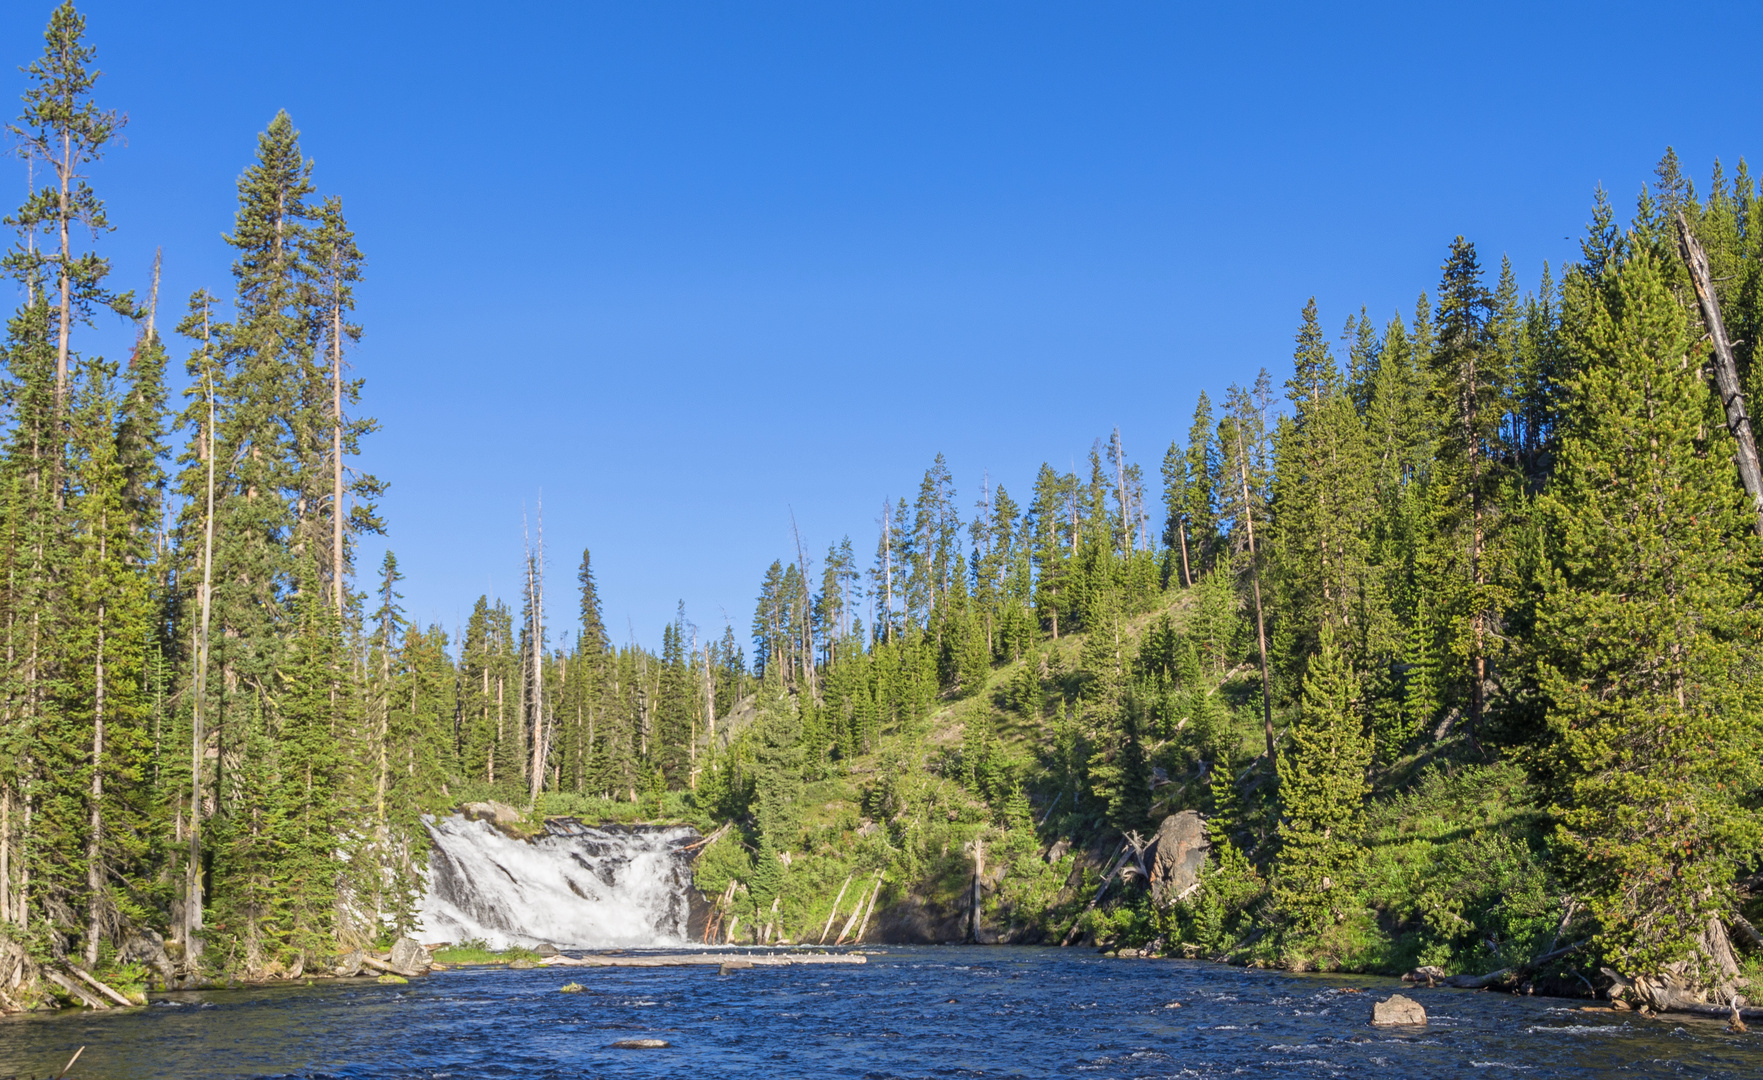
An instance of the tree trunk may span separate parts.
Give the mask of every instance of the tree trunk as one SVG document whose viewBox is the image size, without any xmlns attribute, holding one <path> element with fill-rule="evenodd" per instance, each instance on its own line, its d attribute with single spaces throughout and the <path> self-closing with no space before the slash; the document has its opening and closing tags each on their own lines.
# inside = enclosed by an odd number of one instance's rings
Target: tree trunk
<svg viewBox="0 0 1763 1080">
<path fill-rule="evenodd" d="M 825 926 L 817 944 L 825 944 L 825 938 L 830 931 L 837 914 L 839 905 L 843 898 L 854 875 L 848 874 L 836 897 Z"/>
<path fill-rule="evenodd" d="M 212 371 L 207 355 L 209 331 L 206 312 L 204 318 L 204 361 L 208 406 L 203 567 L 196 669 L 194 677 L 192 731 L 192 795 L 188 861 L 186 868 L 184 940 L 187 962 L 192 965 L 199 955 L 199 934 L 203 925 L 203 905 L 201 863 L 202 771 L 206 739 L 204 727 L 212 602 L 213 556 L 215 524 L 215 404 Z"/>
<path fill-rule="evenodd" d="M 1723 405 L 1728 427 L 1735 440 L 1735 458 L 1743 485 L 1753 504 L 1753 528 L 1763 537 L 1763 471 L 1743 396 L 1733 351 L 1725 329 L 1707 258 L 1681 210 L 1675 214 L 1681 255 L 1690 274 L 1712 345 L 1714 356 L 1713 372 L 1716 388 Z"/>
<path fill-rule="evenodd" d="M 1263 685 L 1263 706 L 1266 755 L 1270 763 L 1276 763 L 1275 735 L 1271 712 L 1271 684 L 1256 544 L 1253 527 L 1253 514 L 1247 477 L 1245 448 L 1239 423 L 1236 427 L 1237 455 L 1250 562 L 1260 666 Z"/>
<path fill-rule="evenodd" d="M 102 857 L 103 831 L 103 778 L 105 743 L 105 622 L 107 605 L 100 598 L 97 609 L 93 728 L 92 741 L 92 774 L 90 786 L 89 831 L 87 856 L 88 912 L 85 954 L 88 967 L 97 965 L 102 918 L 104 874 Z M 105 532 L 107 515 L 101 513 L 98 527 L 100 540 L 96 575 L 103 589 L 107 549 Z"/>
</svg>

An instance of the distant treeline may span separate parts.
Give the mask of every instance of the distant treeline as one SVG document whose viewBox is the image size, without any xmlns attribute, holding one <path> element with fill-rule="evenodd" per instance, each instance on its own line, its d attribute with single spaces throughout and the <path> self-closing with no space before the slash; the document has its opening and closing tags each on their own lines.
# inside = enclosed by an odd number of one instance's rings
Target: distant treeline
<svg viewBox="0 0 1763 1080">
<path fill-rule="evenodd" d="M 1721 398 L 1710 388 L 1707 333 L 1678 251 L 1677 214 L 1708 250 L 1743 389 L 1758 389 L 1763 279 L 1758 189 L 1742 167 L 1698 196 L 1669 152 L 1624 230 L 1600 191 L 1579 259 L 1524 291 L 1505 262 L 1490 283 L 1472 243 L 1451 243 L 1436 292 L 1382 326 L 1361 310 L 1334 345 L 1313 302 L 1303 308 L 1283 396 L 1265 371 L 1196 408 L 1187 435 L 1161 457 L 1161 509 L 1117 432 L 1091 450 L 1086 474 L 1042 468 L 1024 504 L 988 481 L 966 515 L 940 456 L 911 500 L 884 501 L 874 557 L 864 566 L 847 538 L 815 563 L 800 546 L 765 572 L 752 625 L 752 669 L 731 627 L 703 636 L 680 609 L 658 655 L 608 636 L 587 551 L 578 564 L 579 617 L 560 646 L 544 624 L 544 546 L 535 528 L 518 605 L 481 597 L 458 641 L 404 619 L 393 556 L 355 590 L 359 538 L 382 532 L 379 479 L 352 466 L 372 430 L 347 360 L 362 331 L 351 317 L 363 263 L 337 198 L 320 196 L 288 115 L 274 117 L 238 183 L 231 299 L 198 290 L 175 325 L 189 380 L 181 402 L 169 402 L 157 280 L 144 297 L 111 289 L 104 203 L 84 175 L 118 140 L 123 118 L 98 105 L 84 19 L 67 3 L 54 11 L 13 131 L 37 186 L 16 212 L 6 268 L 21 294 L 5 335 L 4 459 L 0 461 L 0 987 L 56 956 L 102 965 L 140 932 L 162 934 L 185 970 L 296 974 L 411 927 L 427 854 L 421 816 L 477 792 L 543 805 L 619 801 L 745 823 L 756 884 L 776 890 L 777 855 L 798 847 L 802 786 L 870 760 L 866 812 L 905 821 L 878 754 L 928 733 L 939 710 L 972 699 L 958 778 L 1012 830 L 1032 830 L 1030 798 L 1110 829 L 1147 830 L 1167 810 L 1196 805 L 1213 818 L 1216 888 L 1169 934 L 1257 922 L 1314 942 L 1373 901 L 1359 886 L 1368 795 L 1397 792 L 1391 763 L 1435 748 L 1520 769 L 1549 828 L 1550 870 L 1613 963 L 1641 972 L 1684 957 L 1715 918 L 1731 924 L 1759 855 L 1759 597 L 1763 560 Z M 130 319 L 136 343 L 121 361 L 80 352 L 91 319 Z M 1032 760 L 1019 769 L 991 751 L 1008 723 Z M 1076 670 L 1048 666 L 1054 641 L 1083 640 Z"/>
</svg>

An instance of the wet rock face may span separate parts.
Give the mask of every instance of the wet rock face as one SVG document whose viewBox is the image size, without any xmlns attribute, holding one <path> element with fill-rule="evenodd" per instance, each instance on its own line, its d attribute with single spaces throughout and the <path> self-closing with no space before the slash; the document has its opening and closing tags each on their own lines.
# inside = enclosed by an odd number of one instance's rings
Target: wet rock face
<svg viewBox="0 0 1763 1080">
<path fill-rule="evenodd" d="M 1424 1008 L 1417 1002 L 1401 994 L 1396 994 L 1385 1000 L 1374 1002 L 1370 1023 L 1375 1026 L 1423 1026 L 1428 1022 Z"/>
<path fill-rule="evenodd" d="M 1156 835 L 1154 860 L 1151 869 L 1151 885 L 1154 904 L 1164 906 L 1187 895 L 1199 881 L 1198 876 L 1210 849 L 1203 818 L 1195 810 L 1186 810 L 1163 818 Z"/>
<path fill-rule="evenodd" d="M 408 975 L 427 971 L 432 959 L 426 949 L 418 943 L 407 937 L 400 937 L 393 945 L 388 962 L 397 972 Z"/>
</svg>

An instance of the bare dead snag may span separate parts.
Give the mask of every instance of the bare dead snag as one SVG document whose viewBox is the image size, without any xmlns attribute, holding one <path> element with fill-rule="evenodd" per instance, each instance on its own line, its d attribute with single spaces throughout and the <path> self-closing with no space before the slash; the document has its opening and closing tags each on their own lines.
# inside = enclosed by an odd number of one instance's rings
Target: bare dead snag
<svg viewBox="0 0 1763 1080">
<path fill-rule="evenodd" d="M 1714 353 L 1714 381 L 1724 409 L 1728 427 L 1736 442 L 1734 457 L 1743 485 L 1753 504 L 1755 531 L 1763 537 L 1763 470 L 1744 400 L 1731 344 L 1727 336 L 1713 284 L 1708 258 L 1680 209 L 1675 215 L 1681 256 L 1690 274 Z"/>
</svg>

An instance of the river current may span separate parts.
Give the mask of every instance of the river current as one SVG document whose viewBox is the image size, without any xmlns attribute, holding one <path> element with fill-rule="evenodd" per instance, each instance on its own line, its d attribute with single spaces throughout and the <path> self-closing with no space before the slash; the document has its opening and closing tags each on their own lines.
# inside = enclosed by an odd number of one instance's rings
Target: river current
<svg viewBox="0 0 1763 1080">
<path fill-rule="evenodd" d="M 865 964 L 757 968 L 720 976 L 716 968 L 464 969 L 430 975 L 403 986 L 342 983 L 162 995 L 144 1010 L 99 1014 L 80 1012 L 0 1018 L 0 1076 L 49 1077 L 82 1045 L 87 1047 L 69 1080 L 138 1080 L 204 1077 L 398 1078 L 761 1077 L 941 1078 L 946 1077 L 1491 1077 L 1763 1077 L 1763 1034 L 1730 1035 L 1719 1022 L 1585 1011 L 1574 1001 L 1436 989 L 1404 989 L 1392 980 L 1255 971 L 1179 960 L 1121 960 L 1068 949 L 993 947 L 891 947 Z M 1370 1028 L 1371 1000 L 1400 990 L 1424 1004 L 1432 1021 L 1423 1031 Z M 616 1040 L 668 1040 L 666 1049 L 617 1049 Z M 558 993 L 571 979 L 585 986 L 582 993 Z"/>
</svg>

